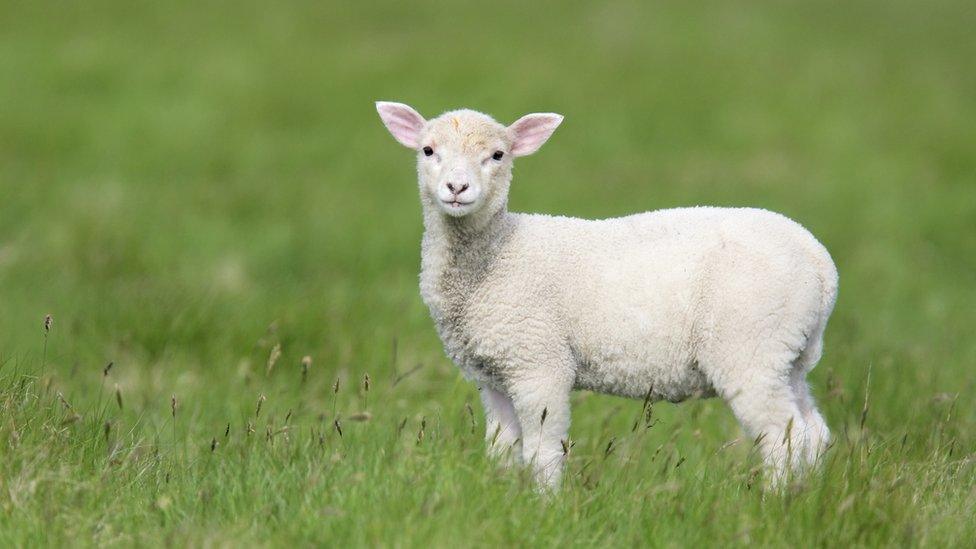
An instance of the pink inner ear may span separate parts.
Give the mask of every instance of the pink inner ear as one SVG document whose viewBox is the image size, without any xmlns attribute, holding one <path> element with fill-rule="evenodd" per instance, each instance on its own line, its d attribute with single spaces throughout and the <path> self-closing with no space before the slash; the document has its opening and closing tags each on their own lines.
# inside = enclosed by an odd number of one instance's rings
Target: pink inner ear
<svg viewBox="0 0 976 549">
<path fill-rule="evenodd" d="M 425 123 L 424 118 L 412 108 L 405 104 L 386 102 L 377 102 L 376 108 L 384 124 L 397 141 L 410 148 L 417 148 L 419 144 L 419 135 Z"/>
<path fill-rule="evenodd" d="M 514 135 L 512 150 L 513 156 L 522 156 L 534 153 L 547 141 L 563 119 L 561 115 L 553 113 L 535 113 L 524 116 L 511 125 L 510 129 Z"/>
</svg>

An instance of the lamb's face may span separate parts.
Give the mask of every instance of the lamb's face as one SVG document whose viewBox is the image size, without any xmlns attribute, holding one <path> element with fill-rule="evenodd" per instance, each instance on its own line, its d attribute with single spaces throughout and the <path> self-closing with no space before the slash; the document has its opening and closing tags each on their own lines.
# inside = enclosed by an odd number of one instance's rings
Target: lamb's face
<svg viewBox="0 0 976 549">
<path fill-rule="evenodd" d="M 450 216 L 461 217 L 485 209 L 494 210 L 503 206 L 508 193 L 512 167 L 511 140 L 506 128 L 486 115 L 468 110 L 446 113 L 428 122 L 420 133 L 418 155 L 418 175 L 423 200 Z"/>
<path fill-rule="evenodd" d="M 469 110 L 450 111 L 428 122 L 409 106 L 397 103 L 377 102 L 377 109 L 385 125 L 400 143 L 417 151 L 418 173 L 422 200 L 426 208 L 431 208 L 453 217 L 464 217 L 476 213 L 494 213 L 505 206 L 511 179 L 512 158 L 534 153 L 549 137 L 562 120 L 562 116 L 550 113 L 526 115 L 510 126 L 505 127 L 487 115 Z"/>
</svg>

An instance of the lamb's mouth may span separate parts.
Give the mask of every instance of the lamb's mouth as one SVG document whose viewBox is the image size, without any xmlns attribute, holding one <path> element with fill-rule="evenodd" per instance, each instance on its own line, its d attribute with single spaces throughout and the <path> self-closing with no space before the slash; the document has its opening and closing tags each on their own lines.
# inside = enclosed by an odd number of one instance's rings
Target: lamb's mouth
<svg viewBox="0 0 976 549">
<path fill-rule="evenodd" d="M 450 207 L 459 208 L 463 206 L 468 206 L 474 202 L 464 202 L 456 200 L 441 200 L 442 203 Z"/>
</svg>

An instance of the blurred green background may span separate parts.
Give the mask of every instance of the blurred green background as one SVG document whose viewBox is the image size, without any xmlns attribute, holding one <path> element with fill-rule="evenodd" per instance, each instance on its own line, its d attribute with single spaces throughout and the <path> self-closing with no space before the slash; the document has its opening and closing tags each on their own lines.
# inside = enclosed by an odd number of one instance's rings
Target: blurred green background
<svg viewBox="0 0 976 549">
<path fill-rule="evenodd" d="M 598 218 L 686 205 L 758 206 L 782 212 L 809 228 L 829 248 L 840 271 L 840 298 L 827 333 L 825 358 L 810 377 L 830 424 L 840 436 L 859 421 L 870 366 L 871 430 L 884 440 L 927 435 L 951 404 L 959 458 L 974 451 L 976 368 L 976 69 L 976 6 L 971 1 L 893 2 L 495 2 L 462 4 L 398 2 L 5 2 L 0 17 L 0 361 L 7 366 L 44 364 L 49 383 L 78 402 L 101 402 L 105 363 L 129 404 L 120 417 L 134 434 L 166 424 L 172 394 L 191 419 L 182 433 L 200 448 L 229 421 L 240 425 L 263 393 L 279 419 L 290 409 L 308 426 L 333 413 L 332 382 L 354 387 L 367 371 L 387 408 L 340 395 L 340 410 L 372 409 L 375 424 L 409 418 L 412 433 L 421 417 L 455 417 L 466 401 L 478 405 L 475 393 L 444 356 L 417 290 L 421 220 L 412 155 L 390 139 L 374 112 L 374 99 L 408 102 L 428 117 L 459 106 L 482 110 L 507 123 L 530 111 L 556 111 L 567 119 L 539 154 L 517 161 L 511 209 Z M 665 441 L 676 424 L 699 430 L 681 450 L 710 454 L 738 432 L 720 401 L 667 408 L 657 436 Z M 627 428 L 611 411 L 640 404 L 580 395 L 572 435 L 598 455 L 614 427 Z M 388 542 L 408 515 L 379 524 L 359 542 Z M 159 527 L 192 529 L 191 504 Z M 127 498 L 122 485 L 107 499 L 80 504 L 105 511 Z M 300 358 L 315 359 L 307 383 L 298 387 Z M 41 499 L 24 524 L 42 524 L 40 509 L 60 504 Z M 56 321 L 45 351 L 42 318 L 50 312 Z M 10 449 L 7 475 L 25 472 Z M 277 343 L 282 355 L 268 374 L 268 355 Z M 392 379 L 417 365 L 422 367 L 393 389 Z M 473 478 L 492 474 L 486 466 L 466 473 Z M 964 489 L 960 497 L 971 506 L 976 497 Z M 555 534 L 535 542 L 565 542 Z M 244 532 L 265 532 L 259 521 Z M 281 511 L 305 512 L 297 503 Z"/>
</svg>

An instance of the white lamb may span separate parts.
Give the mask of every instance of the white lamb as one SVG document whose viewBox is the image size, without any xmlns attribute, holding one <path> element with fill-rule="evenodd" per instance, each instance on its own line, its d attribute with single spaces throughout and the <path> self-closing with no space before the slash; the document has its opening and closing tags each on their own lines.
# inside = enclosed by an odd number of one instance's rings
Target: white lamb
<svg viewBox="0 0 976 549">
<path fill-rule="evenodd" d="M 531 466 L 540 485 L 554 487 L 559 484 L 569 426 L 571 389 L 583 389 L 629 397 L 680 401 L 694 395 L 722 396 L 750 436 L 757 439 L 774 481 L 815 462 L 828 441 L 829 430 L 814 404 L 805 377 L 821 356 L 824 330 L 836 299 L 838 274 L 826 249 L 804 228 L 786 217 L 760 209 L 700 207 L 662 210 L 604 221 L 508 212 L 507 205 L 513 158 L 536 152 L 564 119 L 555 113 L 528 114 L 506 128 L 485 114 L 469 110 L 450 111 L 428 122 L 408 105 L 379 101 L 376 107 L 386 127 L 400 143 L 416 151 L 424 225 L 420 289 L 449 357 L 478 385 L 485 410 L 489 452 L 496 456 L 510 450 Z"/>
</svg>

